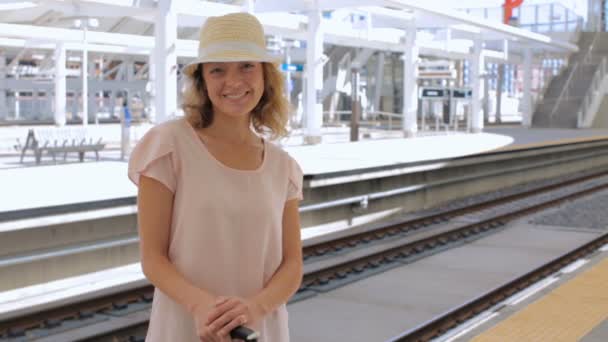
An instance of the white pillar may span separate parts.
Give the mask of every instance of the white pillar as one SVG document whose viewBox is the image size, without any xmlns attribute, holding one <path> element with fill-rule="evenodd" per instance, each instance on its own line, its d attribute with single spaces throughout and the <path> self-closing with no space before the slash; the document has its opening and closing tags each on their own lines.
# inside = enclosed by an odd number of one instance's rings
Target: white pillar
<svg viewBox="0 0 608 342">
<path fill-rule="evenodd" d="M 88 60 L 87 37 L 88 23 L 88 19 L 83 19 L 83 52 L 81 68 L 82 72 L 82 114 L 83 126 L 87 127 L 88 123 Z"/>
<path fill-rule="evenodd" d="M 376 73 L 374 89 L 373 107 L 373 111 L 380 111 L 380 104 L 382 91 L 384 83 L 385 58 L 384 51 L 379 51 L 377 57 Z"/>
<path fill-rule="evenodd" d="M 8 117 L 8 109 L 6 103 L 6 88 L 2 87 L 0 87 L 0 119 L 3 118 L 7 119 Z M 2 80 L 6 79 L 6 56 L 2 54 L 0 54 L 0 82 L 2 82 Z"/>
<path fill-rule="evenodd" d="M 173 8 L 173 0 L 160 0 L 158 4 L 157 17 L 155 25 L 155 62 L 156 73 L 155 88 L 159 96 L 155 96 L 156 114 L 156 122 L 160 123 L 171 117 L 175 116 L 177 111 L 177 62 L 176 53 L 177 27 L 176 14 Z"/>
<path fill-rule="evenodd" d="M 484 123 L 483 120 L 483 114 L 481 110 L 481 104 L 482 82 L 479 81 L 484 72 L 484 59 L 481 53 L 482 51 L 482 40 L 478 38 L 474 39 L 473 54 L 470 63 L 471 68 L 470 71 L 470 84 L 472 88 L 471 111 L 471 131 L 474 133 L 482 132 Z"/>
<path fill-rule="evenodd" d="M 321 90 L 323 86 L 323 63 L 322 59 L 323 45 L 323 35 L 321 27 L 321 11 L 317 9 L 313 9 L 308 14 L 307 50 L 306 55 L 306 81 L 305 132 L 304 141 L 308 144 L 316 144 L 322 141 L 321 130 L 323 117 L 322 108 Z"/>
<path fill-rule="evenodd" d="M 95 91 L 97 86 L 101 83 L 95 82 L 93 88 L 91 92 L 92 96 L 88 97 L 88 107 L 86 108 L 90 108 L 90 111 L 94 117 L 94 122 L 96 125 L 99 123 L 98 120 L 98 114 L 97 116 L 99 109 L 96 100 L 97 95 Z M 93 79 L 95 79 L 94 74 L 95 76 L 96 63 L 94 60 L 91 64 L 90 62 L 87 69 L 88 71 L 88 76 L 93 76 Z"/>
<path fill-rule="evenodd" d="M 291 85 L 292 84 L 291 71 L 290 72 L 289 67 L 291 64 L 291 53 L 290 48 L 292 43 L 286 43 L 285 46 L 285 62 L 288 66 L 288 67 L 285 73 L 285 90 L 287 99 L 291 104 L 291 92 L 292 88 Z M 289 122 L 291 123 L 292 117 L 290 114 L 289 118 Z"/>
<path fill-rule="evenodd" d="M 54 58 L 55 62 L 54 97 L 54 119 L 55 125 L 62 126 L 66 125 L 66 52 L 64 42 L 58 42 L 56 45 Z"/>
<path fill-rule="evenodd" d="M 146 89 L 148 93 L 148 104 L 149 108 L 148 113 L 148 118 L 151 123 L 156 123 L 156 104 L 155 95 L 156 79 L 155 75 L 156 69 L 154 59 L 154 51 L 149 55 L 148 68 L 148 80 L 147 84 Z"/>
<path fill-rule="evenodd" d="M 244 1 L 243 2 L 243 9 L 245 12 L 253 14 L 254 12 L 254 6 L 255 8 L 254 0 L 246 0 Z"/>
<path fill-rule="evenodd" d="M 407 29 L 406 44 L 406 51 L 404 52 L 403 65 L 403 105 L 402 112 L 403 114 L 402 127 L 405 137 L 414 137 L 417 131 L 417 107 L 418 103 L 417 92 L 417 80 L 418 72 L 417 68 L 418 48 L 415 43 L 416 37 L 416 26 L 412 26 Z"/>
<path fill-rule="evenodd" d="M 134 62 L 133 60 L 129 58 L 124 61 L 125 64 L 126 62 L 126 75 L 127 73 L 126 80 L 128 82 L 132 82 L 134 79 L 135 74 L 134 69 Z"/>
<path fill-rule="evenodd" d="M 525 127 L 530 127 L 532 119 L 532 106 L 531 95 L 532 73 L 532 53 L 531 48 L 525 48 L 524 51 L 523 79 L 523 86 L 522 109 L 522 125 Z"/>
<path fill-rule="evenodd" d="M 104 107 L 104 95 L 103 88 L 102 83 L 103 85 L 104 64 L 104 60 L 103 55 L 100 55 L 98 60 L 97 62 L 99 66 L 99 72 L 97 75 L 96 80 L 97 80 L 100 87 L 98 91 L 97 97 L 99 98 L 96 107 L 98 111 L 100 107 Z M 96 117 L 98 120 L 97 116 L 96 114 Z"/>
</svg>

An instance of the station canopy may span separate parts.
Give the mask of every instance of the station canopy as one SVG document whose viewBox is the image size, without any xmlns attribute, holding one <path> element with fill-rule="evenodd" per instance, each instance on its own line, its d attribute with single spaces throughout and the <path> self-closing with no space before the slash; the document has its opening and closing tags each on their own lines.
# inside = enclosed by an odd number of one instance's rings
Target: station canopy
<svg viewBox="0 0 608 342">
<path fill-rule="evenodd" d="M 416 30 L 416 42 L 420 54 L 453 59 L 470 58 L 474 40 L 482 40 L 484 48 L 483 53 L 487 60 L 519 62 L 524 49 L 531 49 L 534 54 L 539 52 L 565 55 L 578 51 L 577 45 L 526 30 L 474 17 L 464 12 L 438 6 L 432 2 L 426 5 L 423 1 L 403 0 L 271 0 L 211 1 L 189 0 L 162 1 L 148 0 L 60 0 L 26 1 L 0 0 L 0 49 L 32 55 L 55 49 L 56 42 L 64 42 L 67 50 L 82 50 L 85 44 L 84 25 L 87 25 L 86 48 L 92 52 L 123 55 L 149 55 L 155 44 L 154 22 L 168 4 L 177 17 L 177 38 L 176 50 L 179 59 L 185 62 L 197 54 L 199 28 L 207 17 L 248 10 L 253 12 L 263 24 L 270 41 L 298 41 L 304 43 L 292 50 L 295 60 L 304 60 L 308 15 L 311 11 L 321 11 L 324 44 L 405 53 L 408 31 Z"/>
</svg>

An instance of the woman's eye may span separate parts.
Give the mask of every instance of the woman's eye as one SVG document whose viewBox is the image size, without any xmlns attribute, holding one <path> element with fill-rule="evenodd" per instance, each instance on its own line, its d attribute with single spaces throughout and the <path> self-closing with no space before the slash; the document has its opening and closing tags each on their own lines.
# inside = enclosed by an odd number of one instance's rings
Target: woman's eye
<svg viewBox="0 0 608 342">
<path fill-rule="evenodd" d="M 248 69 L 253 68 L 255 65 L 251 63 L 247 63 L 243 65 L 243 68 Z"/>
<path fill-rule="evenodd" d="M 221 72 L 223 70 L 220 68 L 214 68 L 210 70 L 211 75 L 212 74 Z"/>
</svg>

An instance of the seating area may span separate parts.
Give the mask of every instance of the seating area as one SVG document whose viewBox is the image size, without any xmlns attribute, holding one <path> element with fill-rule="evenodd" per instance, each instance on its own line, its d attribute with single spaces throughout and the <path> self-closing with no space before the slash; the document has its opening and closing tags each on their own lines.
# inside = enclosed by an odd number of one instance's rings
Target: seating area
<svg viewBox="0 0 608 342">
<path fill-rule="evenodd" d="M 67 154 L 71 152 L 78 152 L 79 162 L 83 162 L 85 153 L 90 151 L 94 152 L 97 160 L 99 160 L 99 151 L 104 149 L 106 145 L 102 137 L 93 137 L 85 127 L 70 127 L 34 128 L 29 130 L 26 139 L 25 144 L 21 146 L 18 145 L 21 150 L 20 162 L 23 163 L 24 158 L 28 150 L 32 150 L 37 164 L 41 163 L 42 157 L 45 153 L 53 158 L 53 162 L 57 163 L 57 158 L 59 154 L 63 154 L 63 161 L 65 162 L 67 158 Z"/>
</svg>

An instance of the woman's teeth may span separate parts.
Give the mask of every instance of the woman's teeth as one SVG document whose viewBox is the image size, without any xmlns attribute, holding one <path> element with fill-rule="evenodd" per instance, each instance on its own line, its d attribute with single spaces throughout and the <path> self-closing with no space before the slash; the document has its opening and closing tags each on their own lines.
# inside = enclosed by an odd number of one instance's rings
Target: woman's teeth
<svg viewBox="0 0 608 342">
<path fill-rule="evenodd" d="M 239 94 L 225 95 L 223 96 L 229 99 L 238 99 L 246 95 L 248 93 L 246 92 Z"/>
</svg>

